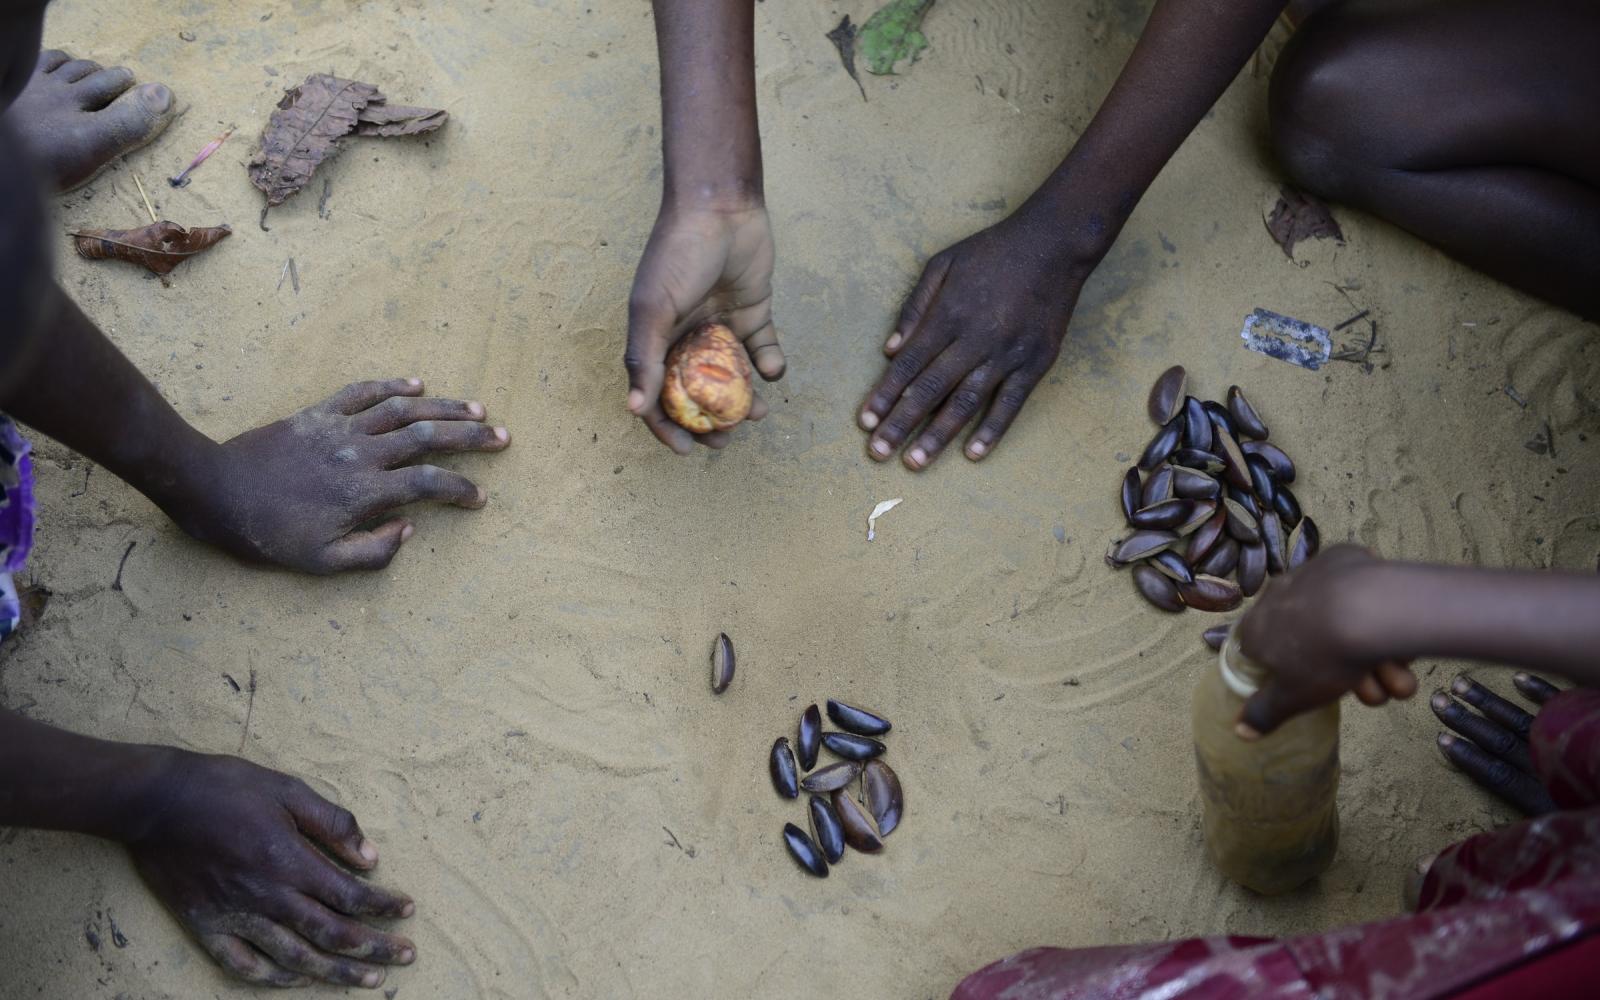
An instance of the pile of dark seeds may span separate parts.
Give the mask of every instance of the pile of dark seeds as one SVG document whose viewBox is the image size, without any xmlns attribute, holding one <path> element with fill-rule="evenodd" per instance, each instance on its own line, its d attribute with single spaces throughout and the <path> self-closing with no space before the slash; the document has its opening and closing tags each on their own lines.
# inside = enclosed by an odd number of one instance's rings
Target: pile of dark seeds
<svg viewBox="0 0 1600 1000">
<path fill-rule="evenodd" d="M 876 853 L 883 849 L 885 839 L 899 825 L 903 811 L 903 793 L 896 774 L 881 758 L 887 747 L 877 738 L 888 734 L 892 724 L 880 715 L 833 700 L 826 701 L 827 715 L 843 732 L 823 732 L 821 715 L 816 704 L 809 706 L 800 717 L 798 729 L 798 765 L 788 737 L 779 737 L 772 746 L 769 762 L 772 780 L 780 796 L 796 800 L 802 789 L 809 793 L 808 807 L 811 835 L 791 822 L 783 827 L 783 837 L 788 851 L 802 868 L 814 876 L 827 877 L 830 865 L 841 861 L 846 845 L 861 853 Z M 820 750 L 824 749 L 842 759 L 818 767 Z M 856 798 L 851 795 L 852 785 L 859 789 Z"/>
<path fill-rule="evenodd" d="M 1268 577 L 1295 568 L 1316 554 L 1321 538 L 1313 520 L 1303 514 L 1290 486 L 1297 470 L 1285 451 L 1268 441 L 1269 431 L 1238 386 L 1230 387 L 1226 405 L 1185 395 L 1186 370 L 1176 365 L 1162 374 L 1150 391 L 1148 413 L 1160 428 L 1135 466 L 1126 472 L 1121 486 L 1121 507 L 1132 533 L 1110 545 L 1105 561 L 1115 568 L 1131 567 L 1134 587 L 1150 603 L 1166 611 L 1231 611 L 1260 590 Z M 1207 631 L 1207 642 L 1220 643 L 1223 628 Z"/>
</svg>

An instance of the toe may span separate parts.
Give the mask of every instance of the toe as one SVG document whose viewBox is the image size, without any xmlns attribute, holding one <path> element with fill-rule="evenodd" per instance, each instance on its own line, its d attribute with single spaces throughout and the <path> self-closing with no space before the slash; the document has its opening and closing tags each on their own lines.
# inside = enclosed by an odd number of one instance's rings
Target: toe
<svg viewBox="0 0 1600 1000">
<path fill-rule="evenodd" d="M 100 65 L 92 60 L 80 59 L 74 59 L 63 64 L 53 72 L 53 75 L 68 82 L 76 82 L 101 69 Z"/>
<path fill-rule="evenodd" d="M 59 191 L 69 191 L 89 181 L 113 160 L 151 141 L 167 126 L 174 116 L 174 98 L 170 89 L 160 84 L 141 84 L 125 91 L 102 110 L 77 116 L 69 134 L 63 137 L 55 154 Z"/>
<path fill-rule="evenodd" d="M 37 66 L 37 72 L 41 74 L 50 74 L 58 69 L 70 60 L 70 55 L 58 49 L 50 49 L 41 51 Z"/>
<path fill-rule="evenodd" d="M 72 90 L 80 108 L 86 111 L 98 111 L 131 87 L 135 79 L 132 71 L 120 66 L 98 70 L 74 84 Z"/>
</svg>

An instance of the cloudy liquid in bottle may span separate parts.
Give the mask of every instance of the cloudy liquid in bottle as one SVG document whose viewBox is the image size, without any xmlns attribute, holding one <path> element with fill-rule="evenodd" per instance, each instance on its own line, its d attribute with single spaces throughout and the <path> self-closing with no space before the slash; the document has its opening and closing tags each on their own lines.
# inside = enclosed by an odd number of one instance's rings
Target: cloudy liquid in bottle
<svg viewBox="0 0 1600 1000">
<path fill-rule="evenodd" d="M 1233 730 L 1244 701 L 1267 680 L 1267 670 L 1240 654 L 1237 637 L 1231 635 L 1219 654 L 1218 669 L 1205 671 L 1196 687 L 1193 705 L 1193 726 L 1207 854 L 1222 874 L 1259 893 L 1270 895 L 1290 891 L 1320 874 L 1333 862 L 1338 838 L 1337 804 L 1339 707 L 1337 702 L 1290 719 L 1272 733 L 1251 742 L 1239 738 Z"/>
</svg>

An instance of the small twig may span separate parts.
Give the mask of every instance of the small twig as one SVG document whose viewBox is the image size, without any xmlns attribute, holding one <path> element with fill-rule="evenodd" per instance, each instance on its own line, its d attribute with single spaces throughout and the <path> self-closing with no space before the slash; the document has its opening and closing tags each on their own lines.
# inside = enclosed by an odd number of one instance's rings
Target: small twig
<svg viewBox="0 0 1600 1000">
<path fill-rule="evenodd" d="M 331 195 L 331 178 L 325 178 L 322 193 L 318 203 L 318 216 L 323 219 L 328 219 L 328 212 L 327 208 L 329 199 Z"/>
<path fill-rule="evenodd" d="M 184 187 L 188 182 L 189 174 L 194 170 L 215 152 L 235 130 L 235 126 L 230 125 L 226 131 L 219 137 L 206 145 L 194 159 L 191 164 L 176 176 L 168 178 L 169 185 L 175 188 Z"/>
<path fill-rule="evenodd" d="M 286 261 L 280 274 L 280 278 L 276 286 L 275 291 L 281 291 L 284 281 L 288 275 L 290 265 L 292 258 Z"/>
<path fill-rule="evenodd" d="M 246 743 L 253 714 L 253 709 L 257 685 L 256 668 L 251 667 L 249 676 L 248 689 L 249 699 L 247 705 L 247 711 L 238 752 L 242 753 Z"/>
<path fill-rule="evenodd" d="M 288 269 L 291 283 L 294 294 L 298 295 L 300 291 L 300 285 L 298 277 L 297 269 L 294 258 L 290 257 L 288 261 Z"/>
<path fill-rule="evenodd" d="M 119 563 L 118 569 L 113 583 L 111 589 L 119 592 L 123 591 L 122 580 L 123 572 L 127 561 L 136 544 L 136 540 L 131 540 L 124 552 Z"/>
<path fill-rule="evenodd" d="M 1520 394 L 1513 385 L 1508 383 L 1504 388 L 1503 392 L 1521 408 L 1525 409 L 1528 405 L 1527 399 Z"/>
<path fill-rule="evenodd" d="M 1370 310 L 1364 309 L 1335 326 L 1334 331 L 1336 332 L 1344 329 L 1369 315 Z"/>
<path fill-rule="evenodd" d="M 138 175 L 134 173 L 133 177 L 140 194 L 151 220 L 152 225 L 158 223 L 159 221 L 147 196 Z"/>
</svg>

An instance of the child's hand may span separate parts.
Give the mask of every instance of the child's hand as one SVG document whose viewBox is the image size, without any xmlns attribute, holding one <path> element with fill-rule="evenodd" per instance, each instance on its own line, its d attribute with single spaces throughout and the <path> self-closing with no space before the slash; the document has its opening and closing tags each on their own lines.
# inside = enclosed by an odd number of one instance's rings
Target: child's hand
<svg viewBox="0 0 1600 1000">
<path fill-rule="evenodd" d="M 412 464 L 431 452 L 498 451 L 510 443 L 505 428 L 486 426 L 482 403 L 424 397 L 420 379 L 354 383 L 322 402 L 281 421 L 242 434 L 216 447 L 206 487 L 168 511 L 191 534 L 241 556 L 318 574 L 386 567 L 413 529 L 403 517 L 388 520 L 371 528 L 359 528 L 406 504 L 427 499 L 475 509 L 485 504 L 486 493 L 462 475 L 433 465 Z"/>
<path fill-rule="evenodd" d="M 1527 740 L 1535 716 L 1462 675 L 1453 682 L 1449 693 L 1437 690 L 1429 699 L 1433 712 L 1454 734 L 1440 732 L 1437 741 L 1441 752 L 1449 762 L 1482 787 L 1532 817 L 1555 811 L 1555 804 L 1533 768 Z M 1534 674 L 1516 673 L 1512 682 L 1523 696 L 1540 708 L 1560 691 Z M 1466 705 L 1479 709 L 1472 712 Z"/>
<path fill-rule="evenodd" d="M 138 871 L 154 893 L 186 929 L 229 972 L 253 982 L 284 986 L 302 985 L 315 980 L 374 989 L 384 981 L 384 966 L 413 962 L 416 948 L 408 939 L 373 928 L 368 919 L 409 917 L 415 908 L 407 896 L 385 890 L 351 874 L 346 867 L 364 871 L 373 868 L 378 856 L 350 813 L 314 793 L 304 782 L 235 757 L 202 755 L 174 749 L 157 774 L 126 844 Z"/>
<path fill-rule="evenodd" d="M 1383 638 L 1364 630 L 1363 603 L 1371 601 L 1404 601 L 1405 594 L 1387 593 L 1382 574 L 1383 563 L 1367 550 L 1350 544 L 1330 547 L 1292 573 L 1274 580 L 1236 627 L 1242 653 L 1272 671 L 1272 679 L 1246 702 L 1238 729 L 1244 739 L 1269 732 L 1293 716 L 1332 702 L 1351 690 L 1367 705 L 1380 705 L 1391 697 L 1410 698 L 1418 685 L 1407 664 L 1394 661 L 1383 649 Z"/>
<path fill-rule="evenodd" d="M 774 248 L 766 209 L 759 204 L 740 209 L 663 207 L 638 267 L 630 297 L 628 342 L 624 360 L 629 376 L 628 409 L 645 422 L 657 438 L 681 455 L 691 452 L 695 441 L 716 449 L 726 445 L 730 433 L 721 430 L 695 436 L 666 417 L 660 403 L 666 354 L 675 340 L 690 328 L 710 319 L 723 322 L 743 341 L 756 370 L 769 382 L 783 376 L 786 364 L 772 320 L 771 305 Z M 747 419 L 756 420 L 767 414 L 767 404 L 757 396 Z"/>
</svg>

